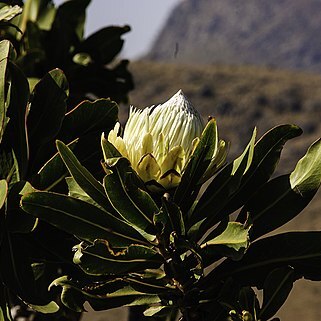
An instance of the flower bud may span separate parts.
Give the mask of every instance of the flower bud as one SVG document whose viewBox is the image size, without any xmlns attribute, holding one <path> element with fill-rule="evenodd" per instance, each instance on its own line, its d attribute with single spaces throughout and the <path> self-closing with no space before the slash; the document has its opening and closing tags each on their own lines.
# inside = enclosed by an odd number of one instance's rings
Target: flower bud
<svg viewBox="0 0 321 321">
<path fill-rule="evenodd" d="M 167 190 L 176 187 L 180 182 L 183 171 L 204 128 L 204 124 L 200 115 L 187 99 L 180 89 L 173 97 L 166 102 L 157 106 L 148 107 L 142 110 L 131 107 L 129 117 L 123 133 L 123 137 L 119 137 L 120 123 L 116 124 L 114 129 L 109 132 L 108 141 L 113 144 L 124 157 L 128 158 L 135 170 L 147 185 L 155 185 Z"/>
</svg>

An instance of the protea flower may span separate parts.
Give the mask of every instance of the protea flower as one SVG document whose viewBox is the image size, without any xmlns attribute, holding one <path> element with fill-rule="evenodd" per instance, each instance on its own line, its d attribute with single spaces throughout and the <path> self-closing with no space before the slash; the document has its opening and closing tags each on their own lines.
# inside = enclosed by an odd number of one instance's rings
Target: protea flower
<svg viewBox="0 0 321 321">
<path fill-rule="evenodd" d="M 180 182 L 182 174 L 195 147 L 198 142 L 204 128 L 204 124 L 200 115 L 198 112 L 187 99 L 180 89 L 173 97 L 163 104 L 146 108 L 142 110 L 131 107 L 128 120 L 125 126 L 122 137 L 119 136 L 120 126 L 119 122 L 115 125 L 114 129 L 109 132 L 108 141 L 114 145 L 123 156 L 129 159 L 133 168 L 147 185 L 155 185 L 167 190 L 176 187 Z"/>
</svg>

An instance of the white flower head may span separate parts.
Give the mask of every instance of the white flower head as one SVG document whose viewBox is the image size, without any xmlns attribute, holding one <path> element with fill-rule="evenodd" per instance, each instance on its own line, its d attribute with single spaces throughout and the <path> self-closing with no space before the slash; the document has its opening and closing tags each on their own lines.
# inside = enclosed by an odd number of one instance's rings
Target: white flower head
<svg viewBox="0 0 321 321">
<path fill-rule="evenodd" d="M 134 168 L 145 183 L 160 185 L 165 189 L 169 189 L 175 187 L 179 184 L 182 174 L 195 145 L 203 130 L 204 126 L 201 116 L 187 99 L 180 89 L 175 95 L 166 102 L 157 106 L 148 107 L 142 110 L 131 107 L 128 120 L 124 128 L 123 137 L 119 137 L 120 123 L 115 125 L 114 129 L 109 132 L 108 141 L 113 144 L 124 157 L 128 158 Z"/>
</svg>

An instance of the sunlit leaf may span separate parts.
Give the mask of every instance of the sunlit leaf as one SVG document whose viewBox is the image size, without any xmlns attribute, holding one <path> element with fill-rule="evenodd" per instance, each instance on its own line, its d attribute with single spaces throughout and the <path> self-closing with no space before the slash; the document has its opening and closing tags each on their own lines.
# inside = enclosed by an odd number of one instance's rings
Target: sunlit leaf
<svg viewBox="0 0 321 321">
<path fill-rule="evenodd" d="M 215 258 L 219 252 L 223 256 L 230 257 L 234 259 L 240 259 L 243 255 L 247 249 L 249 245 L 249 236 L 248 234 L 251 226 L 247 227 L 242 224 L 235 222 L 229 222 L 226 227 L 226 228 L 221 234 L 217 235 L 213 238 L 209 236 L 206 240 L 201 246 L 203 253 L 210 257 L 214 254 Z"/>
<path fill-rule="evenodd" d="M 46 314 L 55 313 L 59 310 L 59 306 L 56 302 L 52 301 L 46 305 L 37 305 L 29 304 L 30 307 L 34 310 L 38 312 L 40 312 Z"/>
<path fill-rule="evenodd" d="M 0 180 L 0 209 L 2 208 L 5 202 L 7 196 L 8 188 L 6 180 L 2 179 L 4 180 Z"/>
<path fill-rule="evenodd" d="M 0 42 L 0 143 L 1 143 L 5 128 L 9 120 L 8 116 L 6 115 L 8 106 L 7 101 L 7 93 L 8 87 L 6 81 L 6 72 L 7 68 L 8 58 L 12 49 L 12 46 L 9 41 L 5 40 Z"/>
<path fill-rule="evenodd" d="M 5 6 L 0 9 L 0 21 L 5 20 L 10 20 L 22 12 L 22 8 L 17 5 L 13 6 Z"/>
</svg>

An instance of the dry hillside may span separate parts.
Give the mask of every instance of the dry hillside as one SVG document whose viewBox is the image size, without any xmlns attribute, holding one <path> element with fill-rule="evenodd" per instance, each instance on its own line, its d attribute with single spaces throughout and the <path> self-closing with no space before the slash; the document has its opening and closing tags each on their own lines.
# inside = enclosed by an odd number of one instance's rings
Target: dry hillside
<svg viewBox="0 0 321 321">
<path fill-rule="evenodd" d="M 321 72 L 321 43 L 320 39 L 321 21 L 320 17 L 321 9 L 321 2 L 317 0 L 270 0 L 266 1 L 258 0 L 217 0 L 213 1 L 203 0 L 185 0 L 180 2 L 170 15 L 159 35 L 156 39 L 148 57 L 154 60 L 163 61 L 172 61 L 202 63 L 252 64 L 261 65 L 271 65 L 286 68 L 316 71 Z"/>
</svg>

